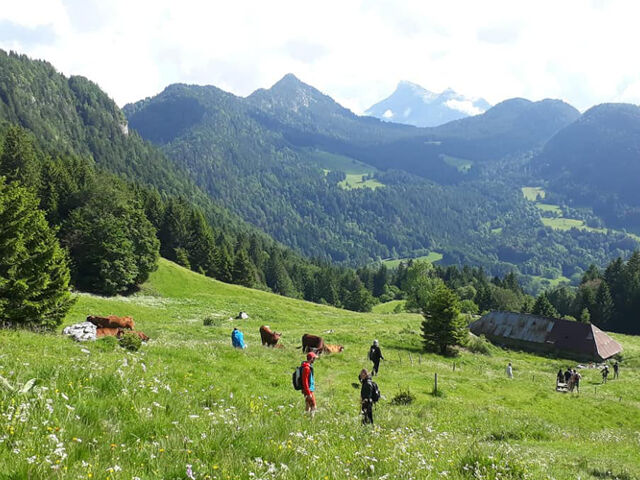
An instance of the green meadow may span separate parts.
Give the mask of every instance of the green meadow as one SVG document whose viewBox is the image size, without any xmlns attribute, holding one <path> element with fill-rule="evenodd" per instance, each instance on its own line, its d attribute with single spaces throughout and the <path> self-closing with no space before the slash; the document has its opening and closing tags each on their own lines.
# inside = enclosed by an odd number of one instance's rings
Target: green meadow
<svg viewBox="0 0 640 480">
<path fill-rule="evenodd" d="M 368 188 L 375 189 L 385 185 L 376 179 L 364 179 L 369 175 L 373 175 L 378 171 L 376 168 L 359 161 L 353 158 L 316 149 L 304 149 L 310 159 L 327 173 L 330 171 L 343 171 L 346 175 L 346 179 L 338 183 L 341 188 L 346 189 Z"/>
<path fill-rule="evenodd" d="M 466 159 L 452 156 L 444 154 L 439 155 L 445 163 L 456 168 L 460 173 L 467 173 L 471 169 L 473 165 L 473 161 Z"/>
<path fill-rule="evenodd" d="M 401 262 L 407 262 L 410 260 L 422 260 L 434 263 L 440 260 L 442 260 L 443 256 L 440 252 L 429 252 L 429 254 L 427 255 L 414 258 L 389 259 L 381 261 L 389 268 L 397 268 Z"/>
<path fill-rule="evenodd" d="M 131 315 L 151 340 L 137 352 L 128 352 L 108 340 L 80 344 L 60 335 L 7 330 L 0 330 L 0 479 L 386 479 L 640 479 L 640 339 L 616 334 L 625 348 L 620 379 L 601 385 L 597 369 L 584 369 L 580 394 L 561 394 L 554 391 L 556 371 L 576 362 L 489 347 L 490 356 L 462 350 L 456 358 L 422 353 L 419 333 L 422 317 L 414 314 L 355 313 L 218 282 L 162 260 L 159 268 L 135 296 L 108 298 L 80 294 L 65 324 L 80 322 L 89 314 Z M 315 366 L 318 412 L 314 419 L 303 414 L 303 396 L 291 387 L 291 374 L 303 357 L 298 347 L 302 333 L 322 334 L 328 342 L 343 344 L 344 353 L 319 357 Z M 374 411 L 375 427 L 360 425 L 357 372 L 370 365 L 365 356 L 373 338 L 379 339 L 385 357 L 377 380 L 383 396 Z M 260 347 L 258 329 L 263 323 L 282 333 L 283 350 Z M 230 348 L 230 332 L 235 325 L 244 331 L 248 347 L 244 352 Z M 505 378 L 506 362 L 514 363 L 514 379 Z M 246 320 L 232 320 L 241 309 L 251 316 Z M 438 373 L 438 391 L 434 392 L 434 374 Z M 414 398 L 409 405 L 399 399 Z"/>
</svg>

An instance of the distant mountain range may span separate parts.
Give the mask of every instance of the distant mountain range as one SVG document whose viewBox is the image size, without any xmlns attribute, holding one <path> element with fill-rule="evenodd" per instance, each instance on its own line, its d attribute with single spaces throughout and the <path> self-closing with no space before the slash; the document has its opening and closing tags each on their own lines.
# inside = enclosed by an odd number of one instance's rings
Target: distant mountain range
<svg viewBox="0 0 640 480">
<path fill-rule="evenodd" d="M 547 214 L 522 197 L 521 186 L 542 186 L 558 206 L 569 200 L 580 206 L 589 194 L 607 193 L 602 202 L 613 202 L 618 213 L 639 205 L 632 193 L 636 162 L 637 107 L 609 105 L 597 107 L 583 116 L 572 107 L 558 100 L 532 101 L 510 98 L 481 114 L 431 128 L 421 128 L 354 114 L 323 93 L 289 74 L 271 87 L 242 98 L 212 86 L 173 84 L 156 96 L 128 105 L 121 112 L 102 90 L 82 77 L 62 78 L 47 64 L 0 54 L 0 128 L 14 122 L 29 128 L 43 144 L 92 158 L 99 167 L 198 203 L 222 230 L 230 223 L 245 231 L 236 215 L 292 248 L 313 258 L 359 265 L 386 258 L 415 257 L 438 251 L 444 264 L 474 264 L 498 275 L 513 271 L 539 278 L 579 275 L 590 263 L 603 264 L 637 246 L 635 238 L 619 232 L 555 229 L 542 223 L 541 215 Z M 625 186 L 616 199 L 616 183 L 606 176 L 610 163 Z M 591 167 L 588 180 L 581 177 L 580 162 Z M 577 218 L 598 223 L 591 212 Z M 162 152 L 142 141 L 136 133 L 161 148 Z M 570 185 L 583 186 L 581 198 Z M 618 216 L 622 225 L 630 216 Z"/>
<path fill-rule="evenodd" d="M 392 95 L 370 107 L 364 114 L 378 118 L 385 121 L 411 125 L 419 127 L 432 127 L 463 118 L 481 114 L 488 110 L 491 106 L 487 101 L 481 98 L 471 98 L 458 93 L 451 89 L 447 89 L 440 93 L 434 93 L 416 84 L 406 81 L 401 81 Z"/>
</svg>

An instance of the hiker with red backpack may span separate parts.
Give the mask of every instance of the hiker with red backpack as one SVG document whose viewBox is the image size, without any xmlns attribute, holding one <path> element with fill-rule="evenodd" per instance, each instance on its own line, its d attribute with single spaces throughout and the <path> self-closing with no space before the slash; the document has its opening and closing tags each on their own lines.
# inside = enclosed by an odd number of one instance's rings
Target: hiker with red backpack
<svg viewBox="0 0 640 480">
<path fill-rule="evenodd" d="M 300 387 L 305 399 L 305 412 L 309 413 L 313 419 L 316 411 L 315 388 L 314 370 L 312 365 L 317 357 L 317 353 L 312 352 L 307 353 L 307 360 L 302 362 L 301 366 L 294 373 L 294 388 Z M 295 380 L 297 375 L 299 375 L 299 379 Z"/>
<path fill-rule="evenodd" d="M 373 381 L 366 369 L 362 369 L 359 375 L 359 380 L 362 385 L 360 394 L 361 396 L 361 411 L 363 415 L 363 419 L 362 421 L 363 425 L 368 424 L 373 424 L 373 404 L 379 400 L 380 394 L 377 384 Z"/>
</svg>

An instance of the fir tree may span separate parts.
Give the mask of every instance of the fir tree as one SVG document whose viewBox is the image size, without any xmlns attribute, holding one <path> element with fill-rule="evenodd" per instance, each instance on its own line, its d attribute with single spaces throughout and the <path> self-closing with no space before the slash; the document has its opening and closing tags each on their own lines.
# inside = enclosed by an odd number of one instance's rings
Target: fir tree
<svg viewBox="0 0 640 480">
<path fill-rule="evenodd" d="M 32 139 L 28 132 L 20 127 L 15 126 L 11 126 L 6 133 L 2 150 L 0 157 L 0 175 L 5 176 L 8 182 L 17 181 L 23 185 L 34 189 L 38 189 L 40 184 L 40 166 L 37 158 Z"/>
<path fill-rule="evenodd" d="M 436 284 L 435 289 L 428 297 L 424 296 L 420 298 L 429 298 L 422 307 L 424 319 L 422 323 L 422 336 L 426 350 L 438 350 L 441 354 L 445 354 L 450 346 L 464 344 L 468 335 L 466 324 L 460 313 L 459 301 L 454 292 L 441 281 Z"/>
<path fill-rule="evenodd" d="M 537 298 L 532 309 L 532 314 L 546 317 L 555 318 L 559 317 L 558 313 L 549 300 L 543 291 Z"/>
<path fill-rule="evenodd" d="M 53 230 L 49 227 L 34 195 L 16 184 L 7 184 L 0 176 L 0 320 L 11 325 L 22 326 L 39 326 L 47 328 L 53 328 L 59 325 L 72 304 L 69 289 L 70 274 L 67 259 L 56 238 Z"/>
</svg>

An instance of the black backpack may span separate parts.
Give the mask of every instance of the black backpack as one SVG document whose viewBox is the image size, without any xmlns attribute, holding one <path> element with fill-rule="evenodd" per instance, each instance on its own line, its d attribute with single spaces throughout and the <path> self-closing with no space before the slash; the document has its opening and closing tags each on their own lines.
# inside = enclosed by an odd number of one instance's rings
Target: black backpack
<svg viewBox="0 0 640 480">
<path fill-rule="evenodd" d="M 378 386 L 377 383 L 370 380 L 371 384 L 371 400 L 375 403 L 379 401 L 381 394 Z"/>
<path fill-rule="evenodd" d="M 293 387 L 296 390 L 302 390 L 302 366 L 298 366 L 294 371 L 292 375 L 292 379 Z"/>
<path fill-rule="evenodd" d="M 293 388 L 296 390 L 302 390 L 302 369 L 303 369 L 302 365 L 299 365 L 294 371 L 292 375 L 292 380 Z M 313 366 L 310 366 L 311 374 L 313 377 L 314 373 Z"/>
</svg>

